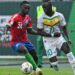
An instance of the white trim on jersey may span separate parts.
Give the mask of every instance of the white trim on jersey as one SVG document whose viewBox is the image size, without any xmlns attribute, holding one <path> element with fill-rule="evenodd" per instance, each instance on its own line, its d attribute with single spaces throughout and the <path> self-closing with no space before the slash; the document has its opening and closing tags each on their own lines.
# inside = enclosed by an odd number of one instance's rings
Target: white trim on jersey
<svg viewBox="0 0 75 75">
<path fill-rule="evenodd" d="M 64 18 L 63 14 L 59 13 L 60 12 L 55 12 L 55 14 L 54 15 L 50 17 L 48 16 L 44 13 L 40 16 L 38 17 L 37 22 L 37 28 L 39 29 L 43 29 L 50 32 L 50 28 L 54 27 L 53 28 L 55 29 L 52 31 L 57 32 L 62 32 L 60 30 L 60 26 L 65 26 L 66 24 L 65 18 Z M 57 17 L 58 15 L 60 22 L 59 20 L 58 24 L 56 24 L 53 26 L 52 27 L 49 25 L 50 26 L 46 25 L 43 24 L 44 20 L 43 19 L 45 18 L 49 20 L 50 19 L 51 20 Z"/>
<path fill-rule="evenodd" d="M 5 24 L 8 25 L 10 28 L 14 23 L 14 21 L 10 21 L 12 22 Z"/>
<path fill-rule="evenodd" d="M 18 14 L 13 15 L 10 19 L 11 20 L 10 23 L 5 24 L 8 25 L 10 28 L 14 23 L 14 18 L 18 16 Z"/>
</svg>

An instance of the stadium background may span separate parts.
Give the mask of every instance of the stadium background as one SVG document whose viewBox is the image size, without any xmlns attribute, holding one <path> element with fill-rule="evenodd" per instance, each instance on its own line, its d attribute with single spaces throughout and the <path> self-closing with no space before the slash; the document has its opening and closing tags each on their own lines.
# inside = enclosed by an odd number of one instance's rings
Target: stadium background
<svg viewBox="0 0 75 75">
<path fill-rule="evenodd" d="M 9 37 L 7 37 L 8 41 L 7 39 L 7 44 L 4 44 L 3 37 L 2 37 L 4 30 L 5 27 L 4 26 L 6 22 L 7 19 L 13 14 L 19 11 L 20 9 L 19 5 L 21 0 L 12 0 L 14 1 L 10 0 L 1 0 L 3 1 L 0 0 L 0 59 L 4 60 L 3 59 L 3 58 L 6 59 L 6 55 L 8 60 L 9 57 L 11 59 L 10 54 L 11 56 L 15 56 L 20 55 L 14 52 L 13 51 L 12 49 L 7 46 L 8 42 L 10 39 L 10 33 L 8 33 Z M 56 1 L 52 0 L 53 5 L 57 7 L 57 11 L 62 12 L 64 15 L 66 19 L 68 27 L 69 35 L 72 41 L 73 45 L 74 46 L 71 45 L 70 47 L 73 53 L 75 54 L 75 31 L 74 33 L 75 29 L 75 20 L 74 22 L 75 18 L 75 14 L 74 16 L 75 10 L 74 11 L 75 7 L 75 1 L 68 0 L 64 1 L 57 1 L 59 0 Z M 41 0 L 29 0 L 31 5 L 31 8 L 30 13 L 29 13 L 33 21 L 33 28 L 36 29 L 36 15 L 37 17 L 36 11 L 36 7 L 41 4 Z M 31 41 L 35 46 L 36 48 L 36 37 L 38 36 L 34 36 L 29 34 L 29 36 L 27 37 L 29 37 Z M 63 52 L 59 52 L 58 55 L 59 56 L 65 56 Z M 21 57 L 16 57 L 17 58 L 21 59 Z M 1 63 L 3 63 L 5 60 L 4 61 L 0 62 Z M 14 57 L 11 58 L 15 59 L 15 57 Z M 44 51 L 44 55 L 45 57 L 45 53 Z M 12 63 L 15 61 L 11 60 L 13 61 Z"/>
</svg>

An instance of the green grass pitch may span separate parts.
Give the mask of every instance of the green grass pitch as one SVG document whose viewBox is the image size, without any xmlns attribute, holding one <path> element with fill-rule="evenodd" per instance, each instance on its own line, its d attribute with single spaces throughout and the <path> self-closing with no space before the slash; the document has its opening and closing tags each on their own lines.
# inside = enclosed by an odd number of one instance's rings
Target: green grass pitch
<svg viewBox="0 0 75 75">
<path fill-rule="evenodd" d="M 72 69 L 69 68 L 60 68 L 60 70 L 58 72 L 53 70 L 53 69 L 50 69 L 50 68 L 42 68 L 43 71 L 43 75 L 73 75 Z M 15 68 L 0 68 L 0 75 L 26 75 L 26 74 L 24 74 L 21 72 L 20 68 L 15 67 Z M 28 75 L 28 74 L 27 75 Z M 30 74 L 29 75 L 30 75 Z"/>
</svg>

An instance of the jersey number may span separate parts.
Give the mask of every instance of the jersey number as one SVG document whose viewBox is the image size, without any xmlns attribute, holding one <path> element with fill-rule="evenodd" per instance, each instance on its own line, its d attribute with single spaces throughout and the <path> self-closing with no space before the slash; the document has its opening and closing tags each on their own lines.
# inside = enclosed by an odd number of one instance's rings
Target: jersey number
<svg viewBox="0 0 75 75">
<path fill-rule="evenodd" d="M 18 22 L 18 27 L 16 28 L 21 29 L 22 29 L 22 22 Z"/>
<path fill-rule="evenodd" d="M 48 49 L 47 52 L 47 56 L 51 56 L 52 54 L 52 53 L 51 49 Z"/>
</svg>

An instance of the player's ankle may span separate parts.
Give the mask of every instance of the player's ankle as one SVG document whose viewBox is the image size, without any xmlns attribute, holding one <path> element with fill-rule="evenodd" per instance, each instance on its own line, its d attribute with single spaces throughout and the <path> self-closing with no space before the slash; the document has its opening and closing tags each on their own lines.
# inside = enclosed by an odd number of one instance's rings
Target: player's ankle
<svg viewBox="0 0 75 75">
<path fill-rule="evenodd" d="M 40 71 L 42 70 L 38 67 L 37 66 L 36 71 Z"/>
<path fill-rule="evenodd" d="M 58 62 L 57 61 L 50 64 L 51 68 L 52 68 L 57 71 L 59 70 Z"/>
</svg>

